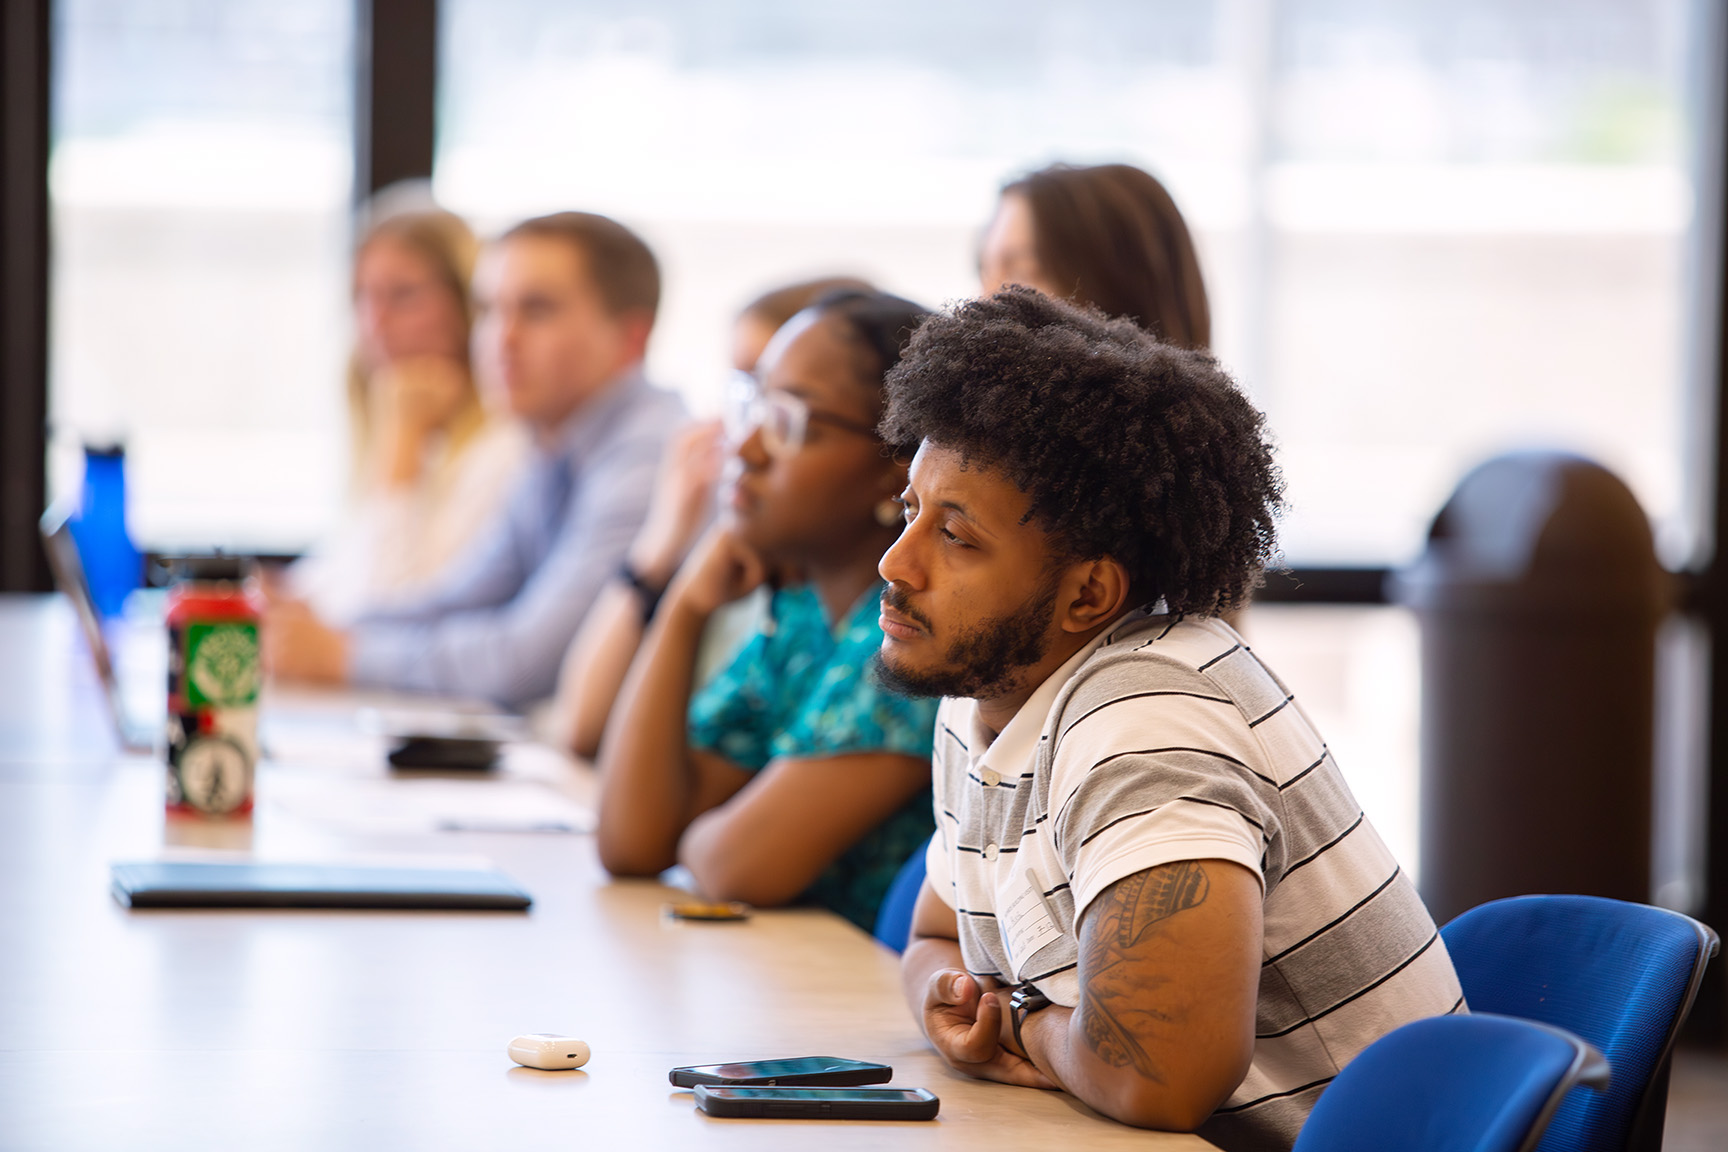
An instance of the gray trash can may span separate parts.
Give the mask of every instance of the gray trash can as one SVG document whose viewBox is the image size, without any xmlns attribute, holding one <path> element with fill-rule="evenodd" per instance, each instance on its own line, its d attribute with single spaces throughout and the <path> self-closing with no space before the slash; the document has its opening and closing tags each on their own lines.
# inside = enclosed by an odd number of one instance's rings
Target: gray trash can
<svg viewBox="0 0 1728 1152">
<path fill-rule="evenodd" d="M 1395 596 L 1419 616 L 1422 649 L 1421 890 L 1438 923 L 1487 900 L 1524 893 L 1582 893 L 1642 902 L 1649 900 L 1655 631 L 1668 602 L 1669 579 L 1656 561 L 1649 521 L 1627 487 L 1605 468 L 1577 456 L 1521 452 L 1493 459 L 1466 475 L 1434 522 L 1424 556 L 1394 580 Z"/>
</svg>

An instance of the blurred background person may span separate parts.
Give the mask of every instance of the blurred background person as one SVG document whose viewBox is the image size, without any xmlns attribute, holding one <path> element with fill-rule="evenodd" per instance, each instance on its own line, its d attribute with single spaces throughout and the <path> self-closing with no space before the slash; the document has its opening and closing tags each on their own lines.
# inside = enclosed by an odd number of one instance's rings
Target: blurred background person
<svg viewBox="0 0 1728 1152">
<path fill-rule="evenodd" d="M 842 914 L 869 932 L 894 872 L 933 830 L 928 781 L 934 711 L 930 702 L 898 697 L 877 684 L 870 662 L 881 641 L 877 561 L 899 533 L 906 463 L 877 437 L 882 380 L 926 312 L 887 294 L 851 292 L 828 298 L 796 316 L 775 336 L 763 358 L 761 385 L 738 415 L 737 464 L 724 517 L 679 569 L 635 658 L 601 748 L 598 843 L 602 861 L 613 874 L 651 876 L 682 862 L 707 896 L 775 906 L 804 898 Z M 733 660 L 707 686 L 695 687 L 695 666 L 705 626 L 716 610 L 766 584 L 771 592 L 768 618 Z M 773 586 L 774 573 L 797 572 L 799 579 Z"/>
<path fill-rule="evenodd" d="M 264 625 L 265 660 L 279 677 L 486 699 L 516 708 L 550 696 L 561 659 L 604 582 L 616 571 L 646 515 L 654 475 L 665 445 L 687 415 L 679 397 L 647 382 L 642 365 L 660 298 L 660 268 L 646 244 L 628 228 L 600 215 L 565 211 L 519 223 L 486 249 L 476 269 L 474 354 L 480 377 L 501 393 L 532 435 L 533 452 L 507 502 L 470 554 L 426 597 L 410 606 L 363 615 L 348 629 L 335 629 L 298 601 L 274 603 Z"/>
<path fill-rule="evenodd" d="M 1206 350 L 1211 342 L 1209 303 L 1197 255 L 1186 223 L 1165 187 L 1147 172 L 1124 163 L 1083 167 L 1056 163 L 1005 184 L 980 249 L 980 284 L 986 295 L 1012 283 L 1029 286 L 1056 297 L 1094 305 L 1110 316 L 1128 317 L 1164 341 L 1186 348 Z"/>
<path fill-rule="evenodd" d="M 673 440 L 664 459 L 646 524 L 633 543 L 625 566 L 601 594 L 566 657 L 550 722 L 553 741 L 591 759 L 596 753 L 608 718 L 653 609 L 691 547 L 713 518 L 715 488 L 727 455 L 720 420 L 694 424 Z M 752 373 L 768 341 L 793 316 L 821 298 L 837 292 L 875 292 L 871 284 L 857 278 L 838 276 L 807 280 L 772 289 L 755 298 L 739 312 L 733 327 L 733 367 L 740 373 Z M 696 669 L 697 684 L 703 684 L 749 635 L 761 598 L 753 596 L 719 610 L 709 622 Z"/>
<path fill-rule="evenodd" d="M 436 209 L 419 187 L 387 190 L 374 198 L 366 231 L 356 250 L 353 279 L 355 344 L 350 357 L 347 392 L 352 448 L 351 502 L 339 527 L 311 556 L 293 567 L 288 590 L 305 599 L 325 621 L 345 625 L 365 611 L 403 603 L 436 581 L 493 517 L 519 470 L 528 446 L 525 431 L 505 414 L 491 412 L 476 387 L 470 361 L 470 281 L 479 246 L 468 226 L 457 215 Z"/>
<path fill-rule="evenodd" d="M 1049 295 L 1095 306 L 1109 316 L 1129 318 L 1167 343 L 1196 350 L 1209 350 L 1211 338 L 1210 307 L 1193 237 L 1171 195 L 1158 180 L 1140 168 L 1124 164 L 1083 166 L 1055 163 L 1005 184 L 979 249 L 980 289 L 986 296 L 1010 284 L 1026 285 Z M 1248 629 L 1247 601 L 1222 615 L 1238 631 Z"/>
<path fill-rule="evenodd" d="M 875 287 L 863 279 L 847 276 L 831 276 L 800 281 L 769 290 L 756 297 L 741 309 L 733 325 L 733 368 L 742 372 L 752 372 L 770 339 L 789 319 L 824 295 L 841 290 L 872 292 Z"/>
</svg>

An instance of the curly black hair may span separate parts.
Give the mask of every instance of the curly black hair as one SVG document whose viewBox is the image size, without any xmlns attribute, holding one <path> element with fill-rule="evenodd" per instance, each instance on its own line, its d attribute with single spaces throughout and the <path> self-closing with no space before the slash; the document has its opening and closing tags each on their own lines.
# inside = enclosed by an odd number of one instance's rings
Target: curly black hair
<svg viewBox="0 0 1728 1152">
<path fill-rule="evenodd" d="M 1049 534 L 1062 559 L 1114 558 L 1128 570 L 1132 605 L 1150 604 L 1162 598 L 1172 614 L 1213 615 L 1241 604 L 1257 583 L 1272 553 L 1284 488 L 1262 417 L 1209 355 L 1164 344 L 1131 322 L 1015 286 L 936 315 L 920 326 L 900 363 L 885 380 L 888 403 L 881 433 L 890 444 L 931 442 L 1004 475 L 1032 499 L 1027 518 Z"/>
</svg>

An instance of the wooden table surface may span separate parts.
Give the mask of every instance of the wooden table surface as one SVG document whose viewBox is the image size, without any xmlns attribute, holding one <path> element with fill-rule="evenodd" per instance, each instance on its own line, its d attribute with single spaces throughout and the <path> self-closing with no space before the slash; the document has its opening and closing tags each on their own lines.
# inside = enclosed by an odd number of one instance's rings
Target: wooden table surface
<svg viewBox="0 0 1728 1152">
<path fill-rule="evenodd" d="M 378 743 L 357 725 L 355 697 L 276 693 L 268 706 L 256 817 L 237 823 L 165 821 L 156 760 L 118 753 L 71 613 L 53 597 L 0 597 L 0 1150 L 189 1149 L 789 1148 L 1207 1149 L 1199 1138 L 1138 1131 L 1101 1118 L 1066 1095 L 970 1081 L 947 1070 L 925 1045 L 898 994 L 897 957 L 846 922 L 819 909 L 760 912 L 743 924 L 669 922 L 660 909 L 673 892 L 657 883 L 609 881 L 587 835 L 360 830 L 284 803 L 284 797 L 387 786 Z M 127 911 L 108 894 L 108 863 L 202 848 L 305 861 L 387 855 L 488 857 L 535 896 L 529 913 Z M 943 1100 L 935 1123 L 713 1120 L 665 1080 L 673 1065 L 818 1053 L 891 1063 L 895 1085 L 928 1087 Z M 546 1031 L 579 1035 L 593 1046 L 586 1069 L 552 1074 L 513 1066 L 504 1053 L 512 1035 Z M 583 799 L 593 787 L 585 769 L 542 748 L 513 749 L 504 778 Z"/>
</svg>

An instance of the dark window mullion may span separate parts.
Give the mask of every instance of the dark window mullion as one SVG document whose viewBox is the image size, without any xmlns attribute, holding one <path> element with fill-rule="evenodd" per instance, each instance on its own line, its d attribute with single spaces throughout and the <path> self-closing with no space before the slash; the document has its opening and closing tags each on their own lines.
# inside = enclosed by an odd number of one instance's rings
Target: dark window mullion
<svg viewBox="0 0 1728 1152">
<path fill-rule="evenodd" d="M 42 592 L 52 587 L 36 526 L 46 499 L 46 448 L 49 231 L 48 164 L 50 111 L 50 42 L 51 0 L 8 0 L 0 6 L 0 592 Z"/>
<path fill-rule="evenodd" d="M 437 0 L 355 0 L 355 198 L 360 202 L 379 189 L 401 180 L 432 176 L 436 126 L 438 29 Z"/>
</svg>

